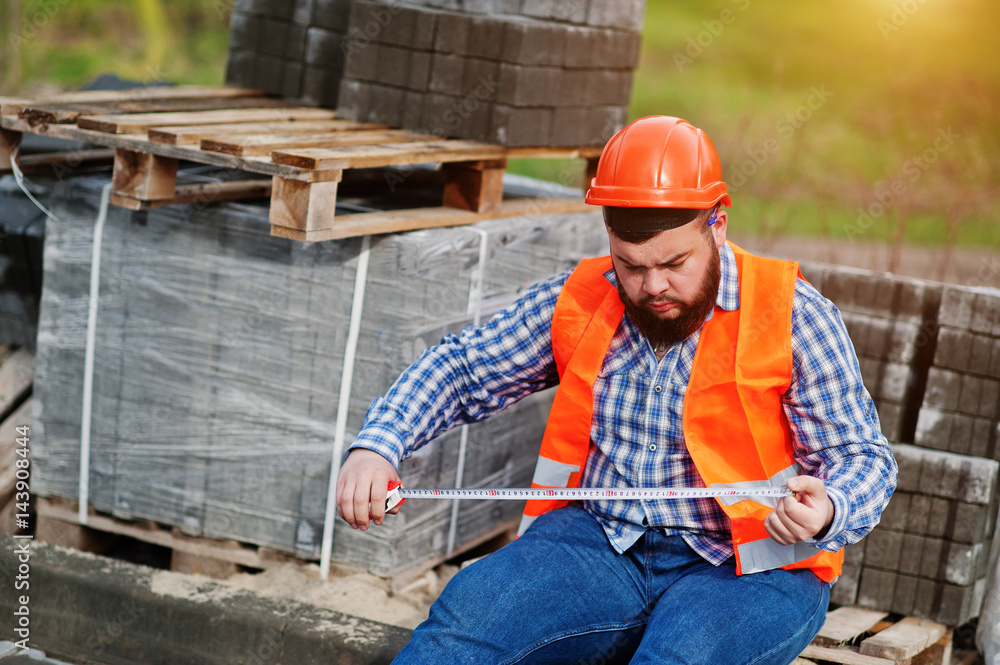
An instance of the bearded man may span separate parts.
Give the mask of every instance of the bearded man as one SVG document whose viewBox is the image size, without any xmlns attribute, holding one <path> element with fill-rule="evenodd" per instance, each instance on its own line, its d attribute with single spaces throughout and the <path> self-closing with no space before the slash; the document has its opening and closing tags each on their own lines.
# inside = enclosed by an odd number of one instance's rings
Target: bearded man
<svg viewBox="0 0 1000 665">
<path fill-rule="evenodd" d="M 558 385 L 532 487 L 638 487 L 789 488 L 793 494 L 774 500 L 752 494 L 689 500 L 528 501 L 518 539 L 455 575 L 395 663 L 791 663 L 823 625 L 831 587 L 841 572 L 843 546 L 861 540 L 876 524 L 895 487 L 896 467 L 837 308 L 800 277 L 796 263 L 756 257 L 726 241 L 728 196 L 715 147 L 704 132 L 677 118 L 659 116 L 639 119 L 614 136 L 603 151 L 586 201 L 603 206 L 611 253 L 530 288 L 517 302 L 478 328 L 471 327 L 428 350 L 371 409 L 338 477 L 339 514 L 356 529 L 383 522 L 387 482 L 398 479 L 397 464 L 422 444 L 456 424 L 481 420 L 535 391 Z"/>
</svg>

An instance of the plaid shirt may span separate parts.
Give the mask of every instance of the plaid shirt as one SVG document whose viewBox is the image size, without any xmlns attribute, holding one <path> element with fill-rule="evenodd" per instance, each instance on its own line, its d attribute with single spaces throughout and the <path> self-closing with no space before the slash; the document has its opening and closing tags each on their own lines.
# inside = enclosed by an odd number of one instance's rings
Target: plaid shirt
<svg viewBox="0 0 1000 665">
<path fill-rule="evenodd" d="M 863 386 L 857 358 L 837 308 L 807 283 L 799 279 L 794 292 L 792 326 L 793 372 L 791 385 L 784 397 L 784 410 L 792 430 L 795 457 L 806 473 L 823 479 L 836 512 L 828 532 L 814 546 L 833 551 L 861 539 L 874 527 L 895 486 L 896 465 L 880 427 L 873 402 Z M 395 465 L 425 443 L 456 424 L 480 421 L 531 393 L 559 383 L 551 346 L 551 319 L 568 271 L 530 288 L 517 302 L 494 316 L 486 325 L 447 336 L 401 375 L 384 398 L 375 399 L 353 446 L 376 450 Z M 661 361 L 626 313 L 614 336 L 594 387 L 595 404 L 589 457 L 581 475 L 580 487 L 704 487 L 687 451 L 682 430 L 682 406 L 700 331 L 671 346 Z M 728 520 L 714 498 L 688 500 L 590 501 L 583 504 L 601 523 L 612 546 L 621 553 L 635 543 L 648 527 L 682 537 L 700 556 L 717 565 L 734 555 Z M 738 275 L 733 251 L 727 244 L 720 250 L 721 280 L 715 306 L 729 312 L 740 308 Z M 616 280 L 613 269 L 605 275 L 614 284 Z"/>
</svg>

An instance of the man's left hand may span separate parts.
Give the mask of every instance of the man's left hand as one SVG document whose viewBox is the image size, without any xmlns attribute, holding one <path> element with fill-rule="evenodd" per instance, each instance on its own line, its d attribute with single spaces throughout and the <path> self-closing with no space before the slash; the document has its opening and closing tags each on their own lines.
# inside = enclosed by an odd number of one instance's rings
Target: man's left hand
<svg viewBox="0 0 1000 665">
<path fill-rule="evenodd" d="M 782 498 L 774 511 L 769 514 L 765 521 L 765 528 L 770 537 L 781 545 L 789 545 L 806 540 L 826 531 L 834 518 L 834 506 L 825 489 L 823 481 L 815 477 L 803 475 L 788 480 L 786 486 L 795 493 Z"/>
</svg>

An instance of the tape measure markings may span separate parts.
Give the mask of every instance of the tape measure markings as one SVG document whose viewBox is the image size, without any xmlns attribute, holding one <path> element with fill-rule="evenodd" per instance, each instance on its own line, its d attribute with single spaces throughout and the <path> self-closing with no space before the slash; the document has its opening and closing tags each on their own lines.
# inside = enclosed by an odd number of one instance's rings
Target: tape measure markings
<svg viewBox="0 0 1000 665">
<path fill-rule="evenodd" d="M 572 500 L 635 500 L 690 499 L 739 496 L 744 497 L 777 497 L 790 496 L 792 491 L 784 487 L 731 489 L 693 488 L 517 488 L 405 489 L 391 482 L 386 500 L 386 510 L 390 510 L 407 499 L 425 499 L 520 500 L 543 499 Z"/>
</svg>

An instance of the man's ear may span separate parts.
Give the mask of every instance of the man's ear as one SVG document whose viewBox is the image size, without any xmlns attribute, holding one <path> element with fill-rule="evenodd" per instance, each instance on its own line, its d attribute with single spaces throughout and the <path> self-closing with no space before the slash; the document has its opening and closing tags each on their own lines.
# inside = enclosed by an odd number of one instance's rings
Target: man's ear
<svg viewBox="0 0 1000 665">
<path fill-rule="evenodd" d="M 720 208 L 715 222 L 711 227 L 713 235 L 715 239 L 716 246 L 720 248 L 725 244 L 727 235 L 727 212 Z"/>
</svg>

